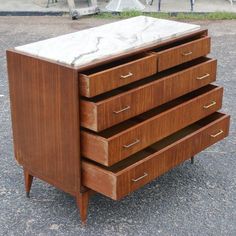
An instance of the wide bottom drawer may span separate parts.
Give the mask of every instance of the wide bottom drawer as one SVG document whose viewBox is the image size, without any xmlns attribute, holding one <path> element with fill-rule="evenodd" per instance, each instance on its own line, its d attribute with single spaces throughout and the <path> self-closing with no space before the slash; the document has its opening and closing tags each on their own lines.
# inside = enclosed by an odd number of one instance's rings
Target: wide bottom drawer
<svg viewBox="0 0 236 236">
<path fill-rule="evenodd" d="M 159 176 L 206 148 L 227 136 L 229 127 L 230 116 L 217 112 L 177 132 L 139 152 L 120 162 L 110 167 L 106 167 L 84 159 L 82 162 L 82 184 L 87 187 L 95 191 L 103 194 L 115 200 L 117 200 L 125 196 L 131 192 L 139 188 Z"/>
</svg>

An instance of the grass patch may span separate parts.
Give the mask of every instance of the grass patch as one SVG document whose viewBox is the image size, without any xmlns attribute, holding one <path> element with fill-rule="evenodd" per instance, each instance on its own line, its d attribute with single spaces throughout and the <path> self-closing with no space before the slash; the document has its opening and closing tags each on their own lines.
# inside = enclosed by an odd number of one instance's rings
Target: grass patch
<svg viewBox="0 0 236 236">
<path fill-rule="evenodd" d="M 236 13 L 232 12 L 223 12 L 203 13 L 195 13 L 197 12 L 190 13 L 172 12 L 174 13 L 154 12 L 144 13 L 139 11 L 135 11 L 133 10 L 131 11 L 126 11 L 119 13 L 107 13 L 109 12 L 100 13 L 94 16 L 95 18 L 106 19 L 124 19 L 128 18 L 142 15 L 149 16 L 156 18 L 168 19 L 185 20 L 183 19 L 192 20 L 231 20 L 236 19 Z"/>
</svg>

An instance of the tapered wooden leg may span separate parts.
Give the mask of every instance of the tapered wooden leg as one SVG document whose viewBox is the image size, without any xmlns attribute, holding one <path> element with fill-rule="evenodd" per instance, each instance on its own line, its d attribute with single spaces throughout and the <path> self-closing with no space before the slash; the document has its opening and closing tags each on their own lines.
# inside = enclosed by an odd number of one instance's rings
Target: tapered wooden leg
<svg viewBox="0 0 236 236">
<path fill-rule="evenodd" d="M 86 224 L 88 208 L 90 193 L 89 191 L 85 191 L 87 192 L 79 193 L 76 198 L 77 206 L 78 207 L 80 211 L 80 215 L 82 223 L 85 224 Z"/>
<path fill-rule="evenodd" d="M 191 159 L 191 164 L 194 164 L 194 156 L 192 156 Z"/>
<path fill-rule="evenodd" d="M 32 185 L 33 180 L 33 176 L 29 174 L 26 170 L 24 170 L 24 174 L 25 186 L 26 196 L 29 197 L 30 190 Z"/>
</svg>

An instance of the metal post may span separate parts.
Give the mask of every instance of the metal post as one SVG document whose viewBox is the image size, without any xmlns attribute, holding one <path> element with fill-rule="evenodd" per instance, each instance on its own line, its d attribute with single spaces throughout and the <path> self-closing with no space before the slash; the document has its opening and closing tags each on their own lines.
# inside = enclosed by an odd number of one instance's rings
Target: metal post
<svg viewBox="0 0 236 236">
<path fill-rule="evenodd" d="M 69 7 L 69 11 L 71 16 L 73 20 L 76 19 L 80 18 L 79 17 L 79 15 L 75 8 L 75 4 L 74 0 L 67 0 L 68 5 Z"/>
<path fill-rule="evenodd" d="M 193 11 L 194 1 L 195 0 L 190 0 L 191 7 L 191 11 Z"/>
</svg>

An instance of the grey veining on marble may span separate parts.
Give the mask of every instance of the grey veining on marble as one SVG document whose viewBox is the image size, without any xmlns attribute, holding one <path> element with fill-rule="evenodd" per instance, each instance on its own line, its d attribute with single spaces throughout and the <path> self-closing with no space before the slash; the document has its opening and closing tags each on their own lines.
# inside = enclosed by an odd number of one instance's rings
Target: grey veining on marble
<svg viewBox="0 0 236 236">
<path fill-rule="evenodd" d="M 128 52 L 138 48 L 180 36 L 200 29 L 200 26 L 188 23 L 184 23 L 161 19 L 156 19 L 151 17 L 139 16 L 128 19 L 80 31 L 41 41 L 17 47 L 15 49 L 29 54 L 35 56 L 74 66 L 82 66 L 89 63 L 114 56 L 124 52 Z"/>
</svg>

